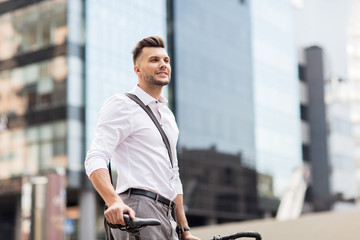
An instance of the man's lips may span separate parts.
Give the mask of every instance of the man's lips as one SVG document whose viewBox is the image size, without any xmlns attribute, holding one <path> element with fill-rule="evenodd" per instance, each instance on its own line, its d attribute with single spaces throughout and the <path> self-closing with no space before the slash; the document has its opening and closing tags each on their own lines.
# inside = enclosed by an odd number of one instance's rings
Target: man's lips
<svg viewBox="0 0 360 240">
<path fill-rule="evenodd" d="M 166 72 L 158 72 L 155 74 L 162 76 L 168 76 L 168 73 Z"/>
</svg>

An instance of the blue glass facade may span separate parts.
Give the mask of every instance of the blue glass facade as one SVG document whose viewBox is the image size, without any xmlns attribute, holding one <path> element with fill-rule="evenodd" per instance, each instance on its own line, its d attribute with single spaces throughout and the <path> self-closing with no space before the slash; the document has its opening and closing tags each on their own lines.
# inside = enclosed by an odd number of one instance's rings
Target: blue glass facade
<svg viewBox="0 0 360 240">
<path fill-rule="evenodd" d="M 214 145 L 220 152 L 241 153 L 247 165 L 256 168 L 258 172 L 273 176 L 275 194 L 279 196 L 286 187 L 293 170 L 302 163 L 301 150 L 300 121 L 296 55 L 292 19 L 292 6 L 290 1 L 221 1 L 215 0 L 203 1 L 175 0 L 174 5 L 175 34 L 176 78 L 175 88 L 177 120 L 181 131 L 178 146 L 193 149 L 206 149 Z"/>
<path fill-rule="evenodd" d="M 67 38 L 69 46 L 67 57 L 68 67 L 68 74 L 67 79 L 70 84 L 66 84 L 67 96 L 66 94 L 67 102 L 69 107 L 67 111 L 68 117 L 66 120 L 67 124 L 67 146 L 68 168 L 70 171 L 79 172 L 83 170 L 84 146 L 83 147 L 84 139 L 84 134 L 83 119 L 82 117 L 84 109 L 84 82 L 85 78 L 84 73 L 84 61 L 83 50 L 85 42 L 84 35 L 84 8 L 83 1 L 79 0 L 67 1 L 67 6 L 66 19 L 68 27 L 68 38 Z"/>
<path fill-rule="evenodd" d="M 98 111 L 107 98 L 114 94 L 128 91 L 132 89 L 137 82 L 137 78 L 133 70 L 132 56 L 131 52 L 137 42 L 143 38 L 153 35 L 158 35 L 166 38 L 166 0 L 144 1 L 117 0 L 103 1 L 90 0 L 86 2 L 86 73 L 86 84 L 85 88 L 86 96 L 86 141 L 88 145 L 91 141 L 97 118 Z"/>
<path fill-rule="evenodd" d="M 297 77 L 297 67 L 294 37 L 293 14 L 291 2 L 286 0 L 274 0 L 270 1 L 266 0 L 254 0 L 250 1 L 251 7 L 252 38 L 253 60 L 253 68 L 255 120 L 256 153 L 257 169 L 259 172 L 268 174 L 274 176 L 274 192 L 279 196 L 286 188 L 289 180 L 294 169 L 302 164 L 301 147 L 299 101 L 299 89 Z"/>
<path fill-rule="evenodd" d="M 107 98 L 114 94 L 126 92 L 132 89 L 137 82 L 136 74 L 133 72 L 132 51 L 136 43 L 143 38 L 153 35 L 158 35 L 166 38 L 166 0 L 156 0 L 152 1 L 142 0 L 137 1 L 127 0 L 113 0 L 105 1 L 87 0 L 85 6 L 85 36 L 86 40 L 85 51 L 85 75 L 86 79 L 85 86 L 85 148 L 87 148 L 91 142 L 97 121 L 97 117 L 100 109 Z M 82 219 L 80 222 L 80 230 L 83 234 L 83 239 L 94 239 L 92 231 L 88 231 L 89 226 L 95 225 L 96 221 L 100 222 L 104 215 L 100 214 L 94 217 L 94 212 L 89 211 L 82 215 Z M 80 197 L 83 202 L 82 206 L 87 209 L 94 209 L 102 206 L 96 204 L 94 199 L 95 193 L 83 193 Z M 101 226 L 101 230 L 97 232 L 98 237 L 103 237 L 104 233 Z"/>
<path fill-rule="evenodd" d="M 175 0 L 174 5 L 174 35 L 176 75 L 176 114 L 180 132 L 179 147 L 191 149 L 208 149 L 214 145 L 219 152 L 236 153 L 241 153 L 244 163 L 254 168 L 255 153 L 254 138 L 254 114 L 251 52 L 250 13 L 248 4 L 244 4 L 239 1 L 223 1 L 217 0 L 203 1 Z"/>
</svg>

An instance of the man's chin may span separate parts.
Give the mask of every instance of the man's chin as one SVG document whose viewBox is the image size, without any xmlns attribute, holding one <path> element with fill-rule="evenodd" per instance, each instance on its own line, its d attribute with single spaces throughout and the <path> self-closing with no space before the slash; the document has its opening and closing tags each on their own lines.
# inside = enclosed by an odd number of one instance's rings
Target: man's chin
<svg viewBox="0 0 360 240">
<path fill-rule="evenodd" d="M 154 81 L 154 84 L 160 86 L 165 86 L 169 84 L 170 80 L 168 79 L 164 80 L 166 79 L 162 80 L 158 80 Z"/>
</svg>

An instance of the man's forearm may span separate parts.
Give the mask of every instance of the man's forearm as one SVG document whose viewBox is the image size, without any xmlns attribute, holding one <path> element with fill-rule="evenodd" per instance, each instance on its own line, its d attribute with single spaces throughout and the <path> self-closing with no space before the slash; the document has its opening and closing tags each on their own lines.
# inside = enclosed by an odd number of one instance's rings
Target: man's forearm
<svg viewBox="0 0 360 240">
<path fill-rule="evenodd" d="M 183 196 L 182 194 L 178 194 L 174 201 L 175 201 L 176 205 L 175 210 L 176 216 L 176 220 L 179 227 L 182 228 L 188 226 L 188 224 L 185 213 L 183 206 Z"/>
<path fill-rule="evenodd" d="M 176 215 L 176 219 L 177 223 L 180 228 L 184 228 L 188 227 L 188 224 L 183 206 L 183 196 L 184 195 L 180 194 L 175 198 L 176 208 L 175 207 Z M 185 231 L 181 233 L 181 239 L 184 240 L 200 240 L 200 239 L 192 235 L 190 231 L 186 230 Z"/>
<path fill-rule="evenodd" d="M 90 178 L 95 188 L 101 196 L 109 208 L 104 212 L 104 216 L 106 217 L 107 221 L 113 224 L 118 224 L 125 225 L 125 222 L 123 218 L 123 213 L 128 213 L 133 220 L 135 217 L 135 213 L 130 207 L 125 204 L 120 197 L 115 191 L 111 183 L 110 176 L 107 169 L 99 169 L 90 174 Z"/>
<path fill-rule="evenodd" d="M 116 193 L 111 182 L 109 173 L 107 169 L 99 169 L 95 171 L 90 175 L 90 179 L 94 186 L 97 191 L 103 199 L 108 206 L 112 205 L 111 204 L 120 200 L 122 202 L 121 198 Z"/>
</svg>

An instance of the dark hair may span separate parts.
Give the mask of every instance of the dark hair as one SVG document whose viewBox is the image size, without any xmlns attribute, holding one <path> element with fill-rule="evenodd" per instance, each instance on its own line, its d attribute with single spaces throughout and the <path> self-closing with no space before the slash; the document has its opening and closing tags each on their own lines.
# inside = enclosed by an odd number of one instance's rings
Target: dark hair
<svg viewBox="0 0 360 240">
<path fill-rule="evenodd" d="M 165 43 L 164 39 L 158 36 L 152 36 L 145 38 L 138 42 L 132 52 L 134 65 L 143 48 L 146 47 L 158 47 L 165 48 Z"/>
</svg>

